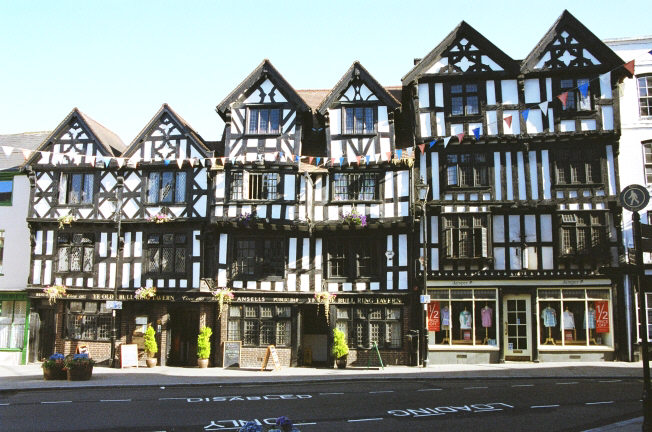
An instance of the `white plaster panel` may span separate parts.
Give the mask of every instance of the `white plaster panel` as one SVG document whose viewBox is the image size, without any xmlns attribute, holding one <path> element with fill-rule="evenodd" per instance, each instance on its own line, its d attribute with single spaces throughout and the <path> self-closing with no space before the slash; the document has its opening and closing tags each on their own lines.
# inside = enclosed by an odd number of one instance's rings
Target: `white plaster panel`
<svg viewBox="0 0 652 432">
<path fill-rule="evenodd" d="M 611 99 L 612 97 L 611 74 L 610 73 L 599 76 L 601 96 L 601 99 Z"/>
<path fill-rule="evenodd" d="M 34 260 L 32 276 L 32 280 L 33 284 L 37 285 L 41 284 L 41 261 L 40 259 L 38 260 Z"/>
<path fill-rule="evenodd" d="M 429 111 L 424 113 L 420 113 L 419 115 L 420 123 L 420 131 L 421 137 L 428 137 L 432 135 L 430 121 L 430 115 Z"/>
<path fill-rule="evenodd" d="M 43 277 L 43 285 L 50 285 L 52 281 L 52 260 L 45 260 L 45 265 Z"/>
<path fill-rule="evenodd" d="M 486 111 L 487 129 L 487 134 L 490 135 L 496 135 L 498 132 L 497 116 L 497 112 L 495 111 Z"/>
<path fill-rule="evenodd" d="M 427 83 L 419 83 L 418 88 L 419 108 L 428 108 L 430 104 L 429 95 L 429 84 Z"/>
<path fill-rule="evenodd" d="M 269 281 L 261 281 L 260 284 L 260 289 L 264 291 L 271 291 L 271 282 Z"/>
<path fill-rule="evenodd" d="M 518 179 L 518 187 L 519 199 L 523 200 L 527 199 L 526 192 L 526 188 L 525 167 L 523 153 L 519 151 L 517 154 Z"/>
<path fill-rule="evenodd" d="M 124 235 L 123 257 L 128 258 L 131 256 L 131 232 L 125 232 Z"/>
<path fill-rule="evenodd" d="M 526 130 L 528 134 L 534 134 L 543 132 L 543 119 L 542 115 L 541 110 L 537 108 L 532 108 L 534 109 L 530 109 L 526 123 Z"/>
<path fill-rule="evenodd" d="M 218 287 L 226 287 L 227 285 L 227 270 L 222 268 L 223 269 L 218 269 L 217 282 Z"/>
<path fill-rule="evenodd" d="M 434 84 L 435 96 L 435 107 L 444 107 L 443 87 L 443 83 L 436 83 Z"/>
<path fill-rule="evenodd" d="M 542 150 L 541 155 L 541 166 L 542 176 L 541 180 L 543 185 L 543 199 L 551 199 L 551 182 L 549 165 L 548 154 L 548 150 Z"/>
<path fill-rule="evenodd" d="M 493 227 L 493 237 L 494 241 L 500 243 L 505 241 L 504 222 L 504 215 L 494 215 L 492 219 Z"/>
<path fill-rule="evenodd" d="M 437 112 L 435 115 L 436 123 L 436 135 L 438 136 L 442 136 L 446 135 L 445 113 L 441 112 Z"/>
<path fill-rule="evenodd" d="M 520 215 L 508 215 L 509 227 L 509 242 L 520 242 L 521 236 Z"/>
<path fill-rule="evenodd" d="M 388 170 L 385 174 L 384 184 L 385 192 L 385 197 L 386 199 L 390 199 L 394 198 L 394 191 L 393 172 L 389 171 Z"/>
<path fill-rule="evenodd" d="M 246 281 L 246 289 L 253 290 L 255 290 L 257 287 L 256 281 Z"/>
<path fill-rule="evenodd" d="M 214 180 L 215 184 L 215 198 L 218 199 L 224 199 L 225 195 L 225 173 L 221 172 L 222 173 L 217 173 Z"/>
<path fill-rule="evenodd" d="M 506 189 L 507 200 L 514 200 L 513 188 L 512 169 L 511 152 L 505 152 L 505 163 L 506 185 Z"/>
<path fill-rule="evenodd" d="M 130 263 L 123 263 L 121 288 L 129 288 L 130 276 Z"/>
<path fill-rule="evenodd" d="M 116 270 L 117 268 L 116 263 L 110 263 L 109 266 L 109 288 L 115 288 L 116 284 Z"/>
<path fill-rule="evenodd" d="M 296 193 L 295 188 L 295 174 L 286 174 L 285 176 L 284 195 L 284 200 L 291 201 L 295 200 Z"/>
<path fill-rule="evenodd" d="M 524 91 L 525 103 L 540 103 L 540 94 L 539 79 L 526 79 L 524 82 Z"/>
<path fill-rule="evenodd" d="M 304 238 L 303 241 L 302 249 L 301 268 L 303 269 L 307 269 L 309 268 L 310 256 L 310 242 L 308 238 Z"/>
<path fill-rule="evenodd" d="M 375 219 L 381 218 L 380 217 L 380 205 L 378 204 L 371 204 L 369 207 L 369 214 L 370 218 Z"/>
<path fill-rule="evenodd" d="M 544 214 L 539 216 L 540 229 L 541 233 L 541 241 L 546 242 L 551 242 L 553 238 L 552 223 L 552 216 L 549 214 Z"/>
<path fill-rule="evenodd" d="M 517 82 L 516 80 L 501 80 L 502 104 L 505 105 L 515 105 L 519 103 L 518 97 Z"/>
<path fill-rule="evenodd" d="M 438 232 L 439 228 L 438 221 L 438 216 L 431 216 L 430 225 L 430 241 L 433 245 L 438 243 Z"/>
<path fill-rule="evenodd" d="M 611 145 L 606 145 L 605 150 L 606 148 L 607 162 L 607 168 L 609 184 L 609 195 L 616 195 L 616 183 L 615 168 L 615 164 L 613 152 L 613 149 Z"/>
<path fill-rule="evenodd" d="M 503 247 L 494 247 L 493 249 L 494 263 L 494 269 L 497 270 L 505 270 L 505 258 L 504 254 L 505 252 L 505 248 Z"/>
<path fill-rule="evenodd" d="M 309 275 L 307 274 L 303 274 L 301 275 L 300 276 L 300 290 L 306 292 L 310 290 Z"/>
<path fill-rule="evenodd" d="M 519 115 L 520 115 L 518 110 L 506 110 L 503 112 L 503 128 L 504 134 L 508 135 L 509 134 L 516 135 L 520 134 L 520 119 Z M 512 117 L 511 125 L 508 125 L 504 120 L 506 118 L 510 116 Z"/>
<path fill-rule="evenodd" d="M 54 242 L 53 238 L 54 236 L 54 232 L 50 230 L 46 232 L 46 243 L 45 247 L 47 255 L 51 255 L 53 252 L 53 246 Z"/>
<path fill-rule="evenodd" d="M 330 124 L 330 130 L 332 135 L 337 135 L 341 134 L 341 123 L 342 117 L 340 109 L 328 109 Z"/>
<path fill-rule="evenodd" d="M 554 259 L 553 261 L 553 248 L 548 246 L 546 246 L 541 248 L 542 252 L 542 269 L 546 270 L 555 268 L 553 266 Z"/>
<path fill-rule="evenodd" d="M 117 233 L 112 233 L 111 236 L 110 257 L 116 257 L 117 255 L 117 246 L 118 240 Z"/>
<path fill-rule="evenodd" d="M 396 216 L 401 217 L 405 217 L 409 216 L 409 203 L 407 202 L 400 202 L 399 205 L 399 214 Z"/>
<path fill-rule="evenodd" d="M 487 105 L 496 105 L 495 81 L 491 80 L 487 80 L 489 81 L 486 81 L 486 89 Z"/>
<path fill-rule="evenodd" d="M 296 274 L 292 273 L 291 273 L 287 275 L 287 291 L 291 291 L 292 292 L 296 291 L 297 287 L 296 286 Z"/>
<path fill-rule="evenodd" d="M 381 132 L 389 132 L 389 123 L 387 111 L 387 107 L 383 105 L 379 105 L 381 106 L 378 106 L 378 131 Z"/>
<path fill-rule="evenodd" d="M 582 131 L 591 131 L 596 130 L 596 120 L 594 119 L 581 119 L 580 122 L 580 127 Z"/>
<path fill-rule="evenodd" d="M 42 254 L 43 246 L 43 232 L 42 230 L 38 230 L 35 234 L 35 238 L 34 253 L 36 255 L 40 255 Z"/>
<path fill-rule="evenodd" d="M 510 263 L 510 269 L 515 270 L 520 270 L 522 267 L 521 247 L 510 247 L 509 249 Z"/>
<path fill-rule="evenodd" d="M 98 273 L 97 277 L 98 281 L 98 286 L 99 288 L 103 288 L 105 287 L 106 275 L 106 263 L 100 263 L 98 266 Z"/>
<path fill-rule="evenodd" d="M 575 120 L 561 120 L 560 123 L 560 131 L 563 132 L 570 132 L 575 131 Z"/>
<path fill-rule="evenodd" d="M 399 284 L 398 289 L 401 290 L 407 290 L 408 288 L 408 273 L 405 271 L 401 271 L 398 273 L 399 277 Z"/>
<path fill-rule="evenodd" d="M 539 192 L 538 187 L 539 185 L 537 173 L 537 168 L 536 151 L 530 151 L 528 155 L 529 157 L 529 172 L 531 188 L 531 199 L 537 200 L 539 197 Z"/>
<path fill-rule="evenodd" d="M 289 241 L 289 247 L 288 264 L 288 268 L 292 269 L 296 269 L 297 243 L 297 239 L 295 238 L 290 238 Z"/>
<path fill-rule="evenodd" d="M 603 105 L 601 108 L 602 118 L 602 122 L 603 130 L 614 130 L 614 125 L 613 106 L 609 106 Z"/>
<path fill-rule="evenodd" d="M 141 283 L 142 265 L 140 262 L 135 262 L 134 265 L 134 286 L 135 288 L 139 288 L 141 287 Z"/>
<path fill-rule="evenodd" d="M 280 219 L 281 217 L 281 206 L 279 205 L 272 205 L 272 209 L 271 216 L 273 219 Z"/>
<path fill-rule="evenodd" d="M 465 132 L 464 129 L 464 125 L 462 124 L 451 124 L 450 127 L 450 131 L 451 131 L 450 135 L 456 135 Z"/>
<path fill-rule="evenodd" d="M 399 194 L 399 197 L 409 197 L 409 171 L 399 171 L 397 174 L 397 178 Z"/>
<path fill-rule="evenodd" d="M 525 215 L 524 219 L 525 229 L 525 242 L 530 243 L 535 242 L 537 238 L 536 235 L 536 219 L 535 215 Z"/>
<path fill-rule="evenodd" d="M 392 203 L 388 204 L 384 204 L 384 209 L 385 207 L 384 213 L 384 217 L 387 218 L 393 218 L 394 216 L 394 204 Z"/>
<path fill-rule="evenodd" d="M 195 262 L 192 266 L 193 267 L 192 274 L 192 288 L 199 288 L 200 284 L 200 264 L 199 262 Z"/>
<path fill-rule="evenodd" d="M 398 266 L 407 266 L 407 258 L 408 254 L 407 249 L 407 235 L 403 234 L 398 235 L 398 252 L 397 250 L 398 258 Z"/>
</svg>

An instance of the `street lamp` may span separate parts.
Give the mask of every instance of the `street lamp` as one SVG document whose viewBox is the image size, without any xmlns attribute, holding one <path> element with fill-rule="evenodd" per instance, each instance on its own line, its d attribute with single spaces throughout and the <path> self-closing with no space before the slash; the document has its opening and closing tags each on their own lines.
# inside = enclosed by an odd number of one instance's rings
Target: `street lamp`
<svg viewBox="0 0 652 432">
<path fill-rule="evenodd" d="M 116 275 L 120 273 L 120 256 L 121 250 L 120 246 L 121 226 L 122 216 L 121 218 L 121 213 L 123 201 L 123 193 L 124 177 L 120 174 L 117 179 L 116 202 L 116 210 L 114 216 L 114 220 L 117 224 L 117 234 L 116 257 Z M 116 311 L 115 307 L 118 297 L 118 288 L 119 280 L 114 280 L 114 290 L 113 295 L 114 305 L 112 309 L 112 316 L 111 323 L 112 327 L 111 334 L 111 367 L 117 367 L 116 350 L 117 327 L 116 318 Z"/>
<path fill-rule="evenodd" d="M 422 243 L 423 248 L 422 263 L 422 293 L 424 300 L 427 295 L 427 277 L 428 261 L 427 238 L 427 202 L 429 186 L 420 176 L 415 185 L 416 190 L 421 209 Z M 420 314 L 423 338 L 422 337 L 421 349 L 423 353 L 422 358 L 423 367 L 428 367 L 428 340 L 427 317 L 427 311 L 428 303 L 424 301 Z"/>
</svg>

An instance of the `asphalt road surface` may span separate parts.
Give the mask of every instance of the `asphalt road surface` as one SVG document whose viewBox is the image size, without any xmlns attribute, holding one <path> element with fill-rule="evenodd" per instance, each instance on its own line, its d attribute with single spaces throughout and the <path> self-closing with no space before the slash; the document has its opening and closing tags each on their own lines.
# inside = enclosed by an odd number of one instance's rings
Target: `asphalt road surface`
<svg viewBox="0 0 652 432">
<path fill-rule="evenodd" d="M 643 381 L 636 379 L 527 379 L 463 380 L 394 379 L 382 381 L 354 381 L 284 384 L 224 385 L 156 387 L 136 387 L 52 390 L 31 390 L 0 393 L 0 431 L 197 431 L 237 431 L 241 425 L 252 420 L 271 426 L 278 416 L 288 416 L 302 432 L 336 431 L 579 431 L 642 415 L 640 399 Z"/>
</svg>

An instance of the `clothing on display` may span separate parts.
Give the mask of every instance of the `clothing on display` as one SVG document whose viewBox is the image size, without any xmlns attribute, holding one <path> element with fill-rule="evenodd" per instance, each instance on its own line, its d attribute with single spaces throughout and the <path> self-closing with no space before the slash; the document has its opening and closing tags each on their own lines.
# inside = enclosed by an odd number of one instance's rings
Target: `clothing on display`
<svg viewBox="0 0 652 432">
<path fill-rule="evenodd" d="M 449 326 L 450 324 L 450 312 L 448 306 L 444 306 L 441 311 L 442 325 L 443 326 Z"/>
<path fill-rule="evenodd" d="M 574 316 L 572 312 L 567 309 L 563 312 L 564 328 L 566 330 L 570 330 L 575 329 Z"/>
<path fill-rule="evenodd" d="M 481 316 L 482 326 L 486 328 L 492 327 L 492 325 L 493 311 L 491 307 L 485 306 L 485 307 L 481 309 Z"/>
<path fill-rule="evenodd" d="M 471 329 L 472 327 L 472 316 L 470 312 L 468 310 L 464 309 L 460 314 L 459 316 L 460 326 L 461 329 Z"/>
<path fill-rule="evenodd" d="M 596 323 L 596 316 L 595 311 L 591 305 L 588 310 L 587 314 L 585 315 L 588 319 L 588 328 L 591 329 L 595 329 Z M 583 328 L 586 329 L 587 327 L 587 320 L 585 319 L 583 323 Z"/>
<path fill-rule="evenodd" d="M 542 311 L 541 317 L 543 320 L 544 327 L 555 327 L 557 324 L 557 315 L 556 310 L 549 306 Z"/>
</svg>

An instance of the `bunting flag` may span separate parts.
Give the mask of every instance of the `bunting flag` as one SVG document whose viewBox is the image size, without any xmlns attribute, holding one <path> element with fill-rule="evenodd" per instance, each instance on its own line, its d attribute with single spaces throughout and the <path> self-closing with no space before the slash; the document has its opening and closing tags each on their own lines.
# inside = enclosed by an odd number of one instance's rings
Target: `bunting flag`
<svg viewBox="0 0 652 432">
<path fill-rule="evenodd" d="M 392 154 L 391 152 L 386 152 L 387 160 L 388 161 L 390 161 L 392 157 L 391 158 Z"/>
<path fill-rule="evenodd" d="M 463 132 L 461 133 L 460 133 L 456 135 L 458 139 L 459 143 L 463 143 L 462 142 L 465 135 L 465 133 Z"/>
<path fill-rule="evenodd" d="M 340 160 L 340 166 L 342 166 L 344 161 L 344 157 L 340 157 L 339 162 Z"/>
<path fill-rule="evenodd" d="M 588 95 L 588 91 L 589 85 L 588 81 L 578 87 L 578 91 L 579 90 L 582 97 L 582 98 L 586 98 Z"/>
<path fill-rule="evenodd" d="M 366 155 L 365 158 L 365 164 L 368 165 L 370 160 L 370 156 L 368 155 Z"/>
<path fill-rule="evenodd" d="M 164 161 L 164 165 L 167 166 L 169 165 L 171 161 L 169 159 L 165 159 Z"/>
<path fill-rule="evenodd" d="M 318 166 L 320 164 L 321 158 L 322 157 L 317 157 L 316 160 L 316 165 Z"/>
<path fill-rule="evenodd" d="M 548 115 L 548 106 L 549 102 L 548 101 L 544 101 L 539 104 L 539 107 L 543 114 L 544 115 Z"/>
<path fill-rule="evenodd" d="M 225 165 L 226 162 L 226 158 L 224 157 L 221 158 L 222 165 Z"/>
<path fill-rule="evenodd" d="M 122 168 L 125 162 L 125 158 L 120 157 L 116 158 L 116 160 L 117 163 L 119 168 Z"/>
<path fill-rule="evenodd" d="M 32 153 L 32 151 L 28 149 L 22 149 L 22 153 L 26 161 L 30 157 Z"/>
<path fill-rule="evenodd" d="M 420 150 L 422 155 L 424 154 L 425 150 L 425 143 L 423 144 L 418 145 L 418 146 Z"/>
<path fill-rule="evenodd" d="M 210 158 L 209 161 L 210 159 L 211 166 L 216 166 L 216 164 L 217 158 Z"/>
<path fill-rule="evenodd" d="M 505 119 L 503 119 L 509 128 L 511 128 L 512 121 L 512 117 L 511 115 L 509 116 L 503 118 Z"/>
<path fill-rule="evenodd" d="M 295 161 L 298 163 L 300 162 L 300 158 L 297 154 L 295 157 Z"/>
<path fill-rule="evenodd" d="M 525 109 L 522 113 L 522 116 L 525 122 L 526 120 L 526 123 L 529 115 L 529 109 Z"/>
<path fill-rule="evenodd" d="M 7 157 L 9 157 L 13 151 L 13 147 L 9 146 L 2 146 L 4 152 Z"/>
<path fill-rule="evenodd" d="M 650 50 L 649 53 L 650 54 L 652 55 L 652 50 Z"/>
<path fill-rule="evenodd" d="M 104 158 L 103 163 L 104 161 L 105 168 L 108 168 L 110 164 L 111 160 L 111 158 Z"/>
<path fill-rule="evenodd" d="M 90 165 L 95 165 L 96 157 L 97 156 L 86 156 L 87 163 L 92 164 Z"/>
<path fill-rule="evenodd" d="M 314 158 L 311 156 L 308 158 L 308 163 L 311 164 L 312 164 L 312 162 Z"/>
<path fill-rule="evenodd" d="M 476 140 L 478 140 L 480 135 L 480 128 L 478 127 L 473 129 L 472 130 L 472 131 Z"/>
<path fill-rule="evenodd" d="M 567 101 L 568 96 L 568 92 L 565 92 L 561 94 L 556 97 L 562 102 L 562 105 L 565 110 Z"/>
<path fill-rule="evenodd" d="M 434 140 L 433 139 L 430 143 L 429 147 L 432 148 L 435 144 L 436 141 Z"/>
<path fill-rule="evenodd" d="M 184 160 L 183 158 L 177 158 L 176 161 L 179 168 L 180 169 L 182 168 Z"/>
<path fill-rule="evenodd" d="M 396 152 L 398 160 L 399 159 L 403 158 L 402 157 L 402 151 L 401 149 L 397 149 Z"/>
<path fill-rule="evenodd" d="M 359 156 L 356 156 L 357 164 L 360 165 L 360 162 L 361 156 L 357 155 Z"/>
<path fill-rule="evenodd" d="M 74 154 L 73 157 L 73 161 L 75 165 L 79 165 L 82 161 L 82 155 L 76 154 Z"/>
<path fill-rule="evenodd" d="M 452 137 L 450 136 L 443 138 L 443 145 L 444 149 L 446 148 L 448 144 Z"/>
<path fill-rule="evenodd" d="M 635 69 L 635 62 L 633 59 L 622 66 L 632 75 L 634 75 Z"/>
</svg>

